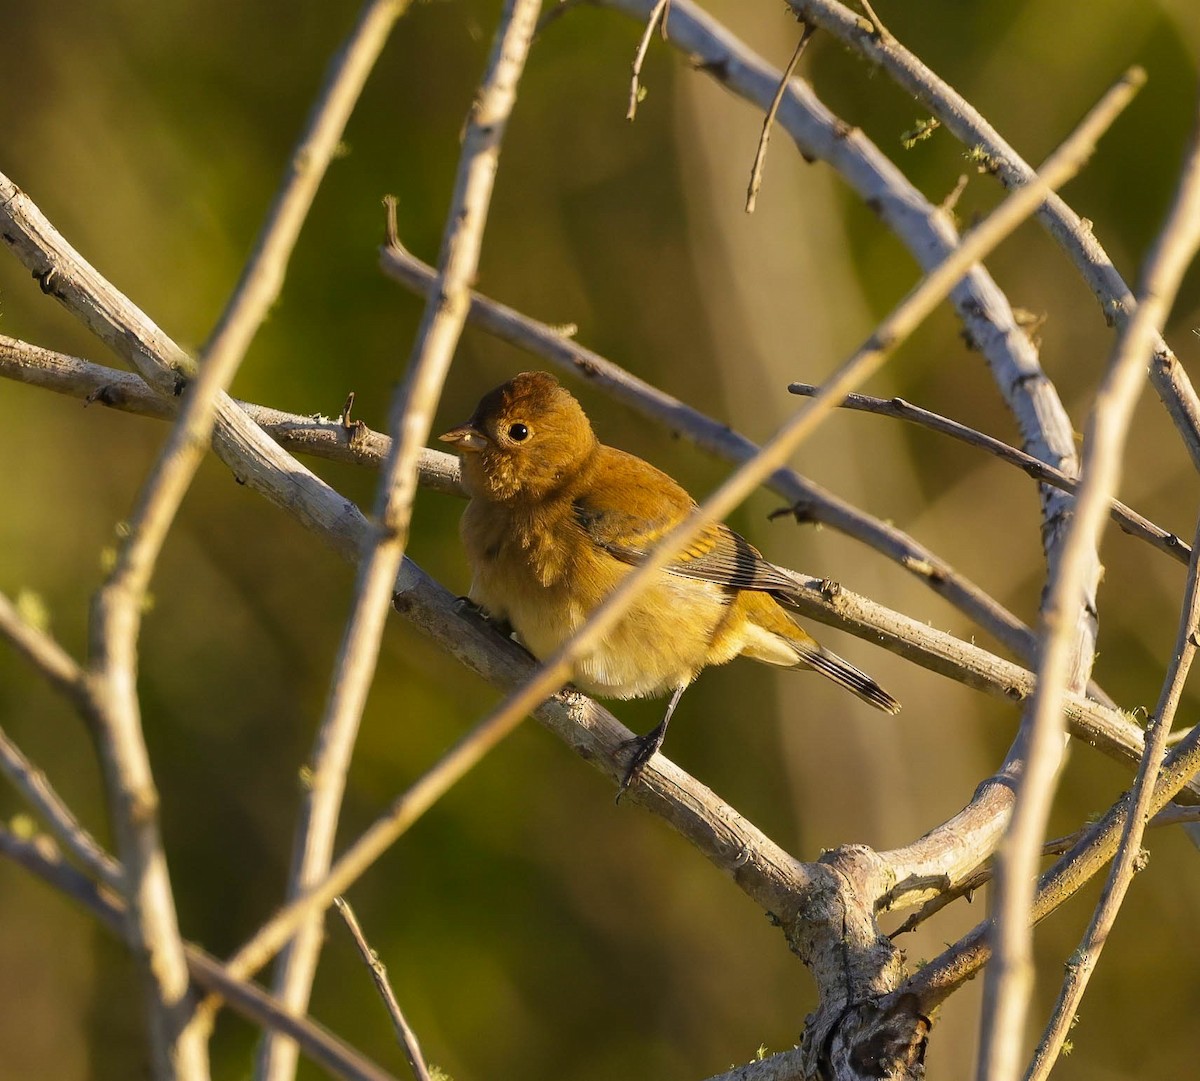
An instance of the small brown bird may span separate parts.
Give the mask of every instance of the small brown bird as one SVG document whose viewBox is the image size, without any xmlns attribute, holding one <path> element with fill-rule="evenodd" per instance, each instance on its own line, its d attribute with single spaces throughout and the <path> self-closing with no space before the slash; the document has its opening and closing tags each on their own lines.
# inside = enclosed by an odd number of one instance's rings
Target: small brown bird
<svg viewBox="0 0 1200 1081">
<path fill-rule="evenodd" d="M 473 575 L 469 598 L 494 619 L 508 622 L 535 658 L 551 657 L 666 533 L 697 506 L 673 479 L 640 458 L 600 443 L 578 401 L 548 373 L 527 371 L 483 396 L 468 422 L 439 436 L 462 453 L 463 483 L 471 498 L 461 522 L 461 533 Z M 598 696 L 623 699 L 672 693 L 665 717 L 651 733 L 637 739 L 623 789 L 659 748 L 682 692 L 706 665 L 722 664 L 740 655 L 780 666 L 818 671 L 881 710 L 895 714 L 900 704 L 867 675 L 822 647 L 780 607 L 800 590 L 796 583 L 724 524 L 712 524 L 675 558 L 605 637 L 577 662 L 573 680 L 582 690 Z"/>
</svg>

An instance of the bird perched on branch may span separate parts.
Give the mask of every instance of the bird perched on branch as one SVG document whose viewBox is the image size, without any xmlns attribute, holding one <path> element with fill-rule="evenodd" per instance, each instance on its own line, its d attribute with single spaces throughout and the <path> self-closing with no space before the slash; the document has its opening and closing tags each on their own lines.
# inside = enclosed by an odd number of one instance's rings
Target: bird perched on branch
<svg viewBox="0 0 1200 1081">
<path fill-rule="evenodd" d="M 671 477 L 636 456 L 600 443 L 578 401 L 547 372 L 526 372 L 484 395 L 468 422 L 439 436 L 462 454 L 463 483 L 471 498 L 461 522 L 461 533 L 473 575 L 469 598 L 492 618 L 509 623 L 535 658 L 552 656 L 659 541 L 697 507 L 693 500 Z M 575 663 L 574 683 L 589 694 L 620 699 L 671 694 L 665 717 L 651 733 L 637 739 L 621 789 L 625 789 L 660 746 L 682 692 L 703 668 L 742 656 L 784 667 L 817 671 L 882 711 L 895 714 L 900 704 L 868 676 L 820 645 L 780 605 L 800 591 L 795 581 L 724 524 L 709 526 L 654 579 L 617 624 Z"/>
</svg>

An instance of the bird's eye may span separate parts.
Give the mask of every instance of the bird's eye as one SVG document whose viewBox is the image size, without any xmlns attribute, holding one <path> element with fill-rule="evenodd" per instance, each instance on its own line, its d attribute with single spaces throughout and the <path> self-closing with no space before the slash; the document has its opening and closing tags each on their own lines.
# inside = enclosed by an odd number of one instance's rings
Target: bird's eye
<svg viewBox="0 0 1200 1081">
<path fill-rule="evenodd" d="M 514 441 L 520 442 L 525 440 L 529 434 L 529 428 L 523 423 L 518 422 L 511 425 L 508 430 L 508 437 Z"/>
</svg>

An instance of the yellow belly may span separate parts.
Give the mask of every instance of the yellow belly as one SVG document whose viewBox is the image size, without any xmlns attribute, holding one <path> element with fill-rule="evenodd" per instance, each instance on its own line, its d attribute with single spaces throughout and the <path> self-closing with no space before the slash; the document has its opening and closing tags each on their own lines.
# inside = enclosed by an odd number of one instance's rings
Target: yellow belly
<svg viewBox="0 0 1200 1081">
<path fill-rule="evenodd" d="M 576 661 L 573 680 L 586 693 L 621 699 L 662 695 L 691 682 L 705 664 L 728 660 L 734 652 L 718 659 L 709 656 L 715 629 L 726 613 L 727 598 L 720 586 L 663 574 L 603 638 Z M 586 620 L 592 609 L 578 602 L 579 591 L 569 574 L 550 586 L 541 585 L 532 575 L 506 567 L 478 565 L 471 589 L 471 598 L 492 615 L 508 620 L 526 647 L 539 659 L 551 657 Z M 630 572 L 630 568 L 613 560 L 611 584 L 599 592 L 593 584 L 588 592 L 605 595 Z"/>
</svg>

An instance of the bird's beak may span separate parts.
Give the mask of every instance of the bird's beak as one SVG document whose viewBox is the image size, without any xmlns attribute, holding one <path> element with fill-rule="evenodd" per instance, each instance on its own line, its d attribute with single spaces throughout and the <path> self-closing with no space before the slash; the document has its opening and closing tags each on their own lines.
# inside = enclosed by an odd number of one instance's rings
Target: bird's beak
<svg viewBox="0 0 1200 1081">
<path fill-rule="evenodd" d="M 479 452 L 489 445 L 489 441 L 485 435 L 468 423 L 452 429 L 440 435 L 439 440 L 452 444 L 461 451 L 470 452 Z"/>
</svg>

